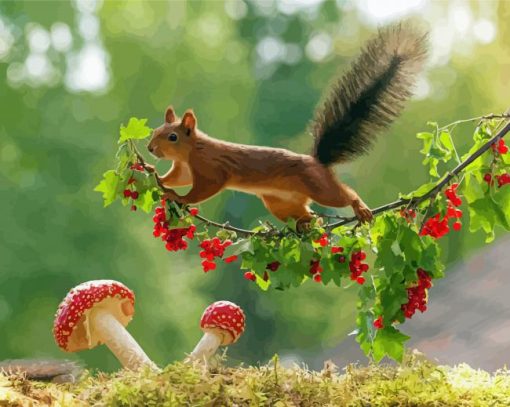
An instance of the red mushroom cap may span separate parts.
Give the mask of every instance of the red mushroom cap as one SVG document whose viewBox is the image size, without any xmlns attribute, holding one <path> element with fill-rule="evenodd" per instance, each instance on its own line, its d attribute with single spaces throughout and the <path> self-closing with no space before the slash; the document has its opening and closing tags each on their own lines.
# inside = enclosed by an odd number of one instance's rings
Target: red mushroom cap
<svg viewBox="0 0 510 407">
<path fill-rule="evenodd" d="M 100 343 L 95 334 L 89 325 L 87 317 L 93 308 L 100 307 L 107 309 L 115 316 L 117 320 L 125 326 L 130 322 L 134 313 L 134 305 L 135 297 L 133 292 L 122 283 L 112 280 L 95 280 L 82 283 L 71 290 L 60 304 L 55 316 L 53 331 L 55 340 L 59 347 L 66 351 L 71 352 L 92 348 Z"/>
<path fill-rule="evenodd" d="M 228 301 L 217 301 L 207 307 L 202 316 L 200 323 L 201 328 L 205 332 L 213 332 L 220 333 L 223 337 L 222 346 L 236 342 L 244 331 L 245 327 L 245 316 L 243 311 L 240 307 L 233 303 Z M 225 331 L 228 335 L 224 335 Z"/>
</svg>

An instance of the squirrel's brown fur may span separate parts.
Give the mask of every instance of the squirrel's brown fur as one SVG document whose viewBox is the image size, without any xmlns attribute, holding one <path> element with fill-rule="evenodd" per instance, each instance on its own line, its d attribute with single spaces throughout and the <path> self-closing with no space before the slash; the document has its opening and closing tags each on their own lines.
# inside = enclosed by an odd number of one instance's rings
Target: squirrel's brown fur
<svg viewBox="0 0 510 407">
<path fill-rule="evenodd" d="M 166 193 L 166 198 L 185 204 L 195 204 L 206 200 L 225 189 L 233 189 L 257 195 L 272 214 L 283 221 L 293 217 L 300 223 L 310 221 L 311 215 L 308 205 L 312 201 L 325 206 L 338 207 L 352 206 L 357 217 L 363 222 L 372 219 L 371 211 L 354 190 L 336 180 L 330 165 L 366 152 L 376 132 L 388 126 L 401 110 L 403 103 L 410 95 L 414 79 L 423 63 L 425 55 L 424 35 L 416 33 L 409 25 L 400 24 L 379 31 L 378 36 L 369 42 L 352 68 L 333 88 L 322 108 L 318 110 L 311 130 L 316 140 L 313 155 L 302 155 L 283 149 L 238 144 L 211 138 L 197 128 L 197 119 L 192 111 L 188 110 L 180 121 L 171 106 L 167 109 L 164 124 L 155 130 L 147 148 L 158 158 L 173 160 L 173 166 L 160 180 L 165 187 L 193 186 L 185 196 L 180 196 L 172 190 Z"/>
</svg>

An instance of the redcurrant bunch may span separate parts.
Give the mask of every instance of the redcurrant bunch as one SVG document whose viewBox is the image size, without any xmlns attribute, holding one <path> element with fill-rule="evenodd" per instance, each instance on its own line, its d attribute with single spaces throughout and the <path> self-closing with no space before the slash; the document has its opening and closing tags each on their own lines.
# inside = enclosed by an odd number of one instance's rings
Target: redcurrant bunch
<svg viewBox="0 0 510 407">
<path fill-rule="evenodd" d="M 427 289 L 431 288 L 432 285 L 431 278 L 427 273 L 427 272 L 420 268 L 418 268 L 417 271 L 418 278 L 418 282 L 415 286 L 407 288 L 408 296 L 408 301 L 406 304 L 402 304 L 401 308 L 404 313 L 405 317 L 410 319 L 414 314 L 418 310 L 423 313 L 427 310 Z"/>
<path fill-rule="evenodd" d="M 369 270 L 369 265 L 363 262 L 366 258 L 366 253 L 361 250 L 359 251 L 355 251 L 351 254 L 351 258 L 349 263 L 349 267 L 351 274 L 350 278 L 354 281 L 361 285 L 365 282 L 365 278 L 361 274 Z"/>
<path fill-rule="evenodd" d="M 447 199 L 447 211 L 445 215 L 441 220 L 441 214 L 437 214 L 428 219 L 425 223 L 420 233 L 421 236 L 431 236 L 437 239 L 442 237 L 450 232 L 449 220 L 454 218 L 453 229 L 458 232 L 462 227 L 460 220 L 463 214 L 461 210 L 456 208 L 462 204 L 462 199 L 457 194 L 458 184 L 454 183 L 445 192 Z"/>
<path fill-rule="evenodd" d="M 462 204 L 462 200 L 461 199 L 457 194 L 458 183 L 454 183 L 449 187 L 445 190 L 445 194 L 448 200 L 456 207 L 460 206 Z"/>
<path fill-rule="evenodd" d="M 194 234 L 196 230 L 196 225 L 191 225 L 187 228 L 179 228 L 169 229 L 169 224 L 166 218 L 165 209 L 164 207 L 157 207 L 155 210 L 155 214 L 153 218 L 154 225 L 153 234 L 156 238 L 160 237 L 165 242 L 165 246 L 168 251 L 176 251 L 188 249 L 188 243 L 184 240 L 184 236 L 190 240 L 194 239 Z"/>
<path fill-rule="evenodd" d="M 202 259 L 203 257 L 202 266 L 205 273 L 216 268 L 215 258 L 222 258 L 224 254 L 225 249 L 231 245 L 232 241 L 227 239 L 223 242 L 217 237 L 210 239 L 206 239 L 201 242 L 200 246 L 203 250 L 199 254 Z M 238 256 L 231 256 L 223 260 L 229 263 L 236 260 Z"/>
<path fill-rule="evenodd" d="M 271 272 L 276 272 L 280 266 L 280 262 L 276 261 L 273 262 L 268 264 L 267 263 L 266 269 L 267 270 L 273 271 Z M 256 281 L 256 277 L 255 273 L 254 273 L 250 271 L 244 273 L 244 278 L 251 281 Z M 265 271 L 262 277 L 264 281 L 268 281 L 269 279 L 269 272 Z M 225 261 L 227 260 L 226 258 Z"/>
<path fill-rule="evenodd" d="M 328 235 L 325 233 L 318 239 L 313 241 L 316 243 L 320 244 L 321 247 L 326 247 L 329 243 Z"/>
<path fill-rule="evenodd" d="M 420 233 L 421 236 L 431 236 L 437 239 L 445 235 L 449 232 L 448 218 L 446 216 L 441 220 L 440 214 L 437 214 L 427 220 L 424 225 Z"/>
<path fill-rule="evenodd" d="M 408 223 L 412 223 L 414 221 L 412 220 L 416 218 L 416 211 L 413 209 L 411 208 L 407 209 L 403 208 L 400 210 L 400 214 Z"/>
<path fill-rule="evenodd" d="M 499 139 L 498 143 L 497 144 L 495 143 L 491 145 L 492 150 L 496 153 L 496 152 L 502 155 L 508 153 L 509 149 L 507 145 L 506 147 L 505 141 L 503 139 Z"/>
<path fill-rule="evenodd" d="M 331 252 L 332 254 L 343 253 L 344 249 L 343 247 L 337 246 L 332 246 L 331 248 Z"/>
<path fill-rule="evenodd" d="M 497 175 L 496 178 L 498 183 L 498 187 L 500 188 L 505 185 L 508 184 L 510 184 L 510 175 L 509 173 L 505 173 L 501 175 Z"/>
<path fill-rule="evenodd" d="M 142 164 L 137 162 L 137 163 L 132 164 L 130 167 L 131 170 L 140 171 L 138 172 L 143 172 L 144 170 L 144 168 Z"/>
<path fill-rule="evenodd" d="M 313 276 L 314 281 L 318 282 L 322 282 L 322 277 L 320 273 L 322 273 L 323 269 L 320 265 L 320 260 L 316 259 L 312 259 L 310 262 L 310 272 Z"/>
</svg>

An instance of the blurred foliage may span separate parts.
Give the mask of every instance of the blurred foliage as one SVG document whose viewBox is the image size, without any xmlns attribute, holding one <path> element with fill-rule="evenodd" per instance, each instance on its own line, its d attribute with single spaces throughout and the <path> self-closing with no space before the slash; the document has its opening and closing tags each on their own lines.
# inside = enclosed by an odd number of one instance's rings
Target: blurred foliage
<svg viewBox="0 0 510 407">
<path fill-rule="evenodd" d="M 213 136 L 234 141 L 285 147 L 305 153 L 312 143 L 304 130 L 315 106 L 334 74 L 344 69 L 374 28 L 366 25 L 352 4 L 337 8 L 337 2 L 325 1 L 312 13 L 305 10 L 292 13 L 260 6 L 261 2 L 106 2 L 95 9 L 90 2 L 43 2 L 15 1 L 0 3 L 1 26 L 9 26 L 10 37 L 3 34 L 3 44 L 12 43 L 0 62 L 0 98 L 0 181 L 2 225 L 0 252 L 0 358 L 61 355 L 51 336 L 52 319 L 58 304 L 70 288 L 89 279 L 110 278 L 120 280 L 137 292 L 137 312 L 129 329 L 156 363 L 165 364 L 190 352 L 201 334 L 197 326 L 202 310 L 213 300 L 226 299 L 238 303 L 247 313 L 248 331 L 230 351 L 231 360 L 252 363 L 278 353 L 298 356 L 315 367 L 321 350 L 334 347 L 354 328 L 355 293 L 311 284 L 298 291 L 258 293 L 235 266 L 225 266 L 204 276 L 196 252 L 188 256 L 166 253 L 151 235 L 151 223 L 139 213 L 127 214 L 120 205 L 101 211 L 102 202 L 92 190 L 104 168 L 110 168 L 120 121 L 126 124 L 130 116 L 146 117 L 151 128 L 160 124 L 167 104 L 172 103 L 179 113 L 193 106 L 201 129 Z M 355 188 L 369 205 L 374 207 L 396 198 L 399 191 L 411 190 L 428 178 L 417 157 L 420 146 L 413 135 L 430 119 L 442 123 L 490 112 L 500 112 L 508 108 L 510 51 L 508 21 L 510 3 L 500 1 L 494 22 L 499 31 L 493 43 L 472 46 L 431 67 L 427 75 L 432 90 L 426 98 L 414 101 L 368 157 L 338 168 L 341 178 Z M 27 34 L 34 24 L 49 31 L 57 21 L 69 25 L 73 41 L 67 52 L 56 52 L 51 45 L 45 52 L 55 71 L 45 82 L 31 78 L 19 80 L 20 65 L 30 57 Z M 259 219 L 270 219 L 258 199 L 241 193 L 226 192 L 201 206 L 201 212 L 212 218 L 228 220 L 247 227 L 256 225 Z M 72 57 L 90 43 L 104 50 L 106 83 L 93 93 L 74 86 L 68 72 L 73 69 Z M 260 54 L 261 42 L 269 36 L 293 45 L 296 56 L 265 61 Z M 449 237 L 446 261 L 458 260 L 480 243 L 480 236 L 461 235 Z M 105 347 L 75 355 L 89 366 L 112 370 L 119 365 Z M 332 39 L 332 52 L 324 58 L 310 58 L 306 52 L 311 37 L 324 32 Z M 99 67 L 92 62 L 81 75 L 89 80 Z M 472 143 L 468 132 L 457 144 L 466 147 Z M 99 23 L 99 32 L 93 39 L 94 17 Z M 158 162 L 161 171 L 168 165 Z"/>
</svg>

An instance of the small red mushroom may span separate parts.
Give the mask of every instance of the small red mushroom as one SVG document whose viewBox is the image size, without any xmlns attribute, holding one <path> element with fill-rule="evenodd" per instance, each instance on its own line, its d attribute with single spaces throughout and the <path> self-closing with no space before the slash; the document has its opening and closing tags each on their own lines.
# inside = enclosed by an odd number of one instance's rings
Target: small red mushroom
<svg viewBox="0 0 510 407">
<path fill-rule="evenodd" d="M 124 367 L 130 369 L 136 369 L 145 364 L 156 370 L 156 366 L 148 357 L 135 340 L 125 328 L 134 315 L 134 293 L 122 283 L 111 280 L 96 280 L 83 283 L 72 289 L 60 304 L 55 316 L 53 332 L 55 340 L 59 347 L 65 351 L 72 352 L 93 348 L 103 343 L 110 349 Z"/>
<path fill-rule="evenodd" d="M 245 316 L 243 311 L 240 307 L 233 303 L 228 301 L 217 301 L 207 307 L 202 316 L 200 323 L 200 327 L 205 333 L 188 358 L 189 361 L 207 359 L 215 353 L 219 346 L 224 346 L 235 343 L 243 333 L 245 328 Z"/>
</svg>

